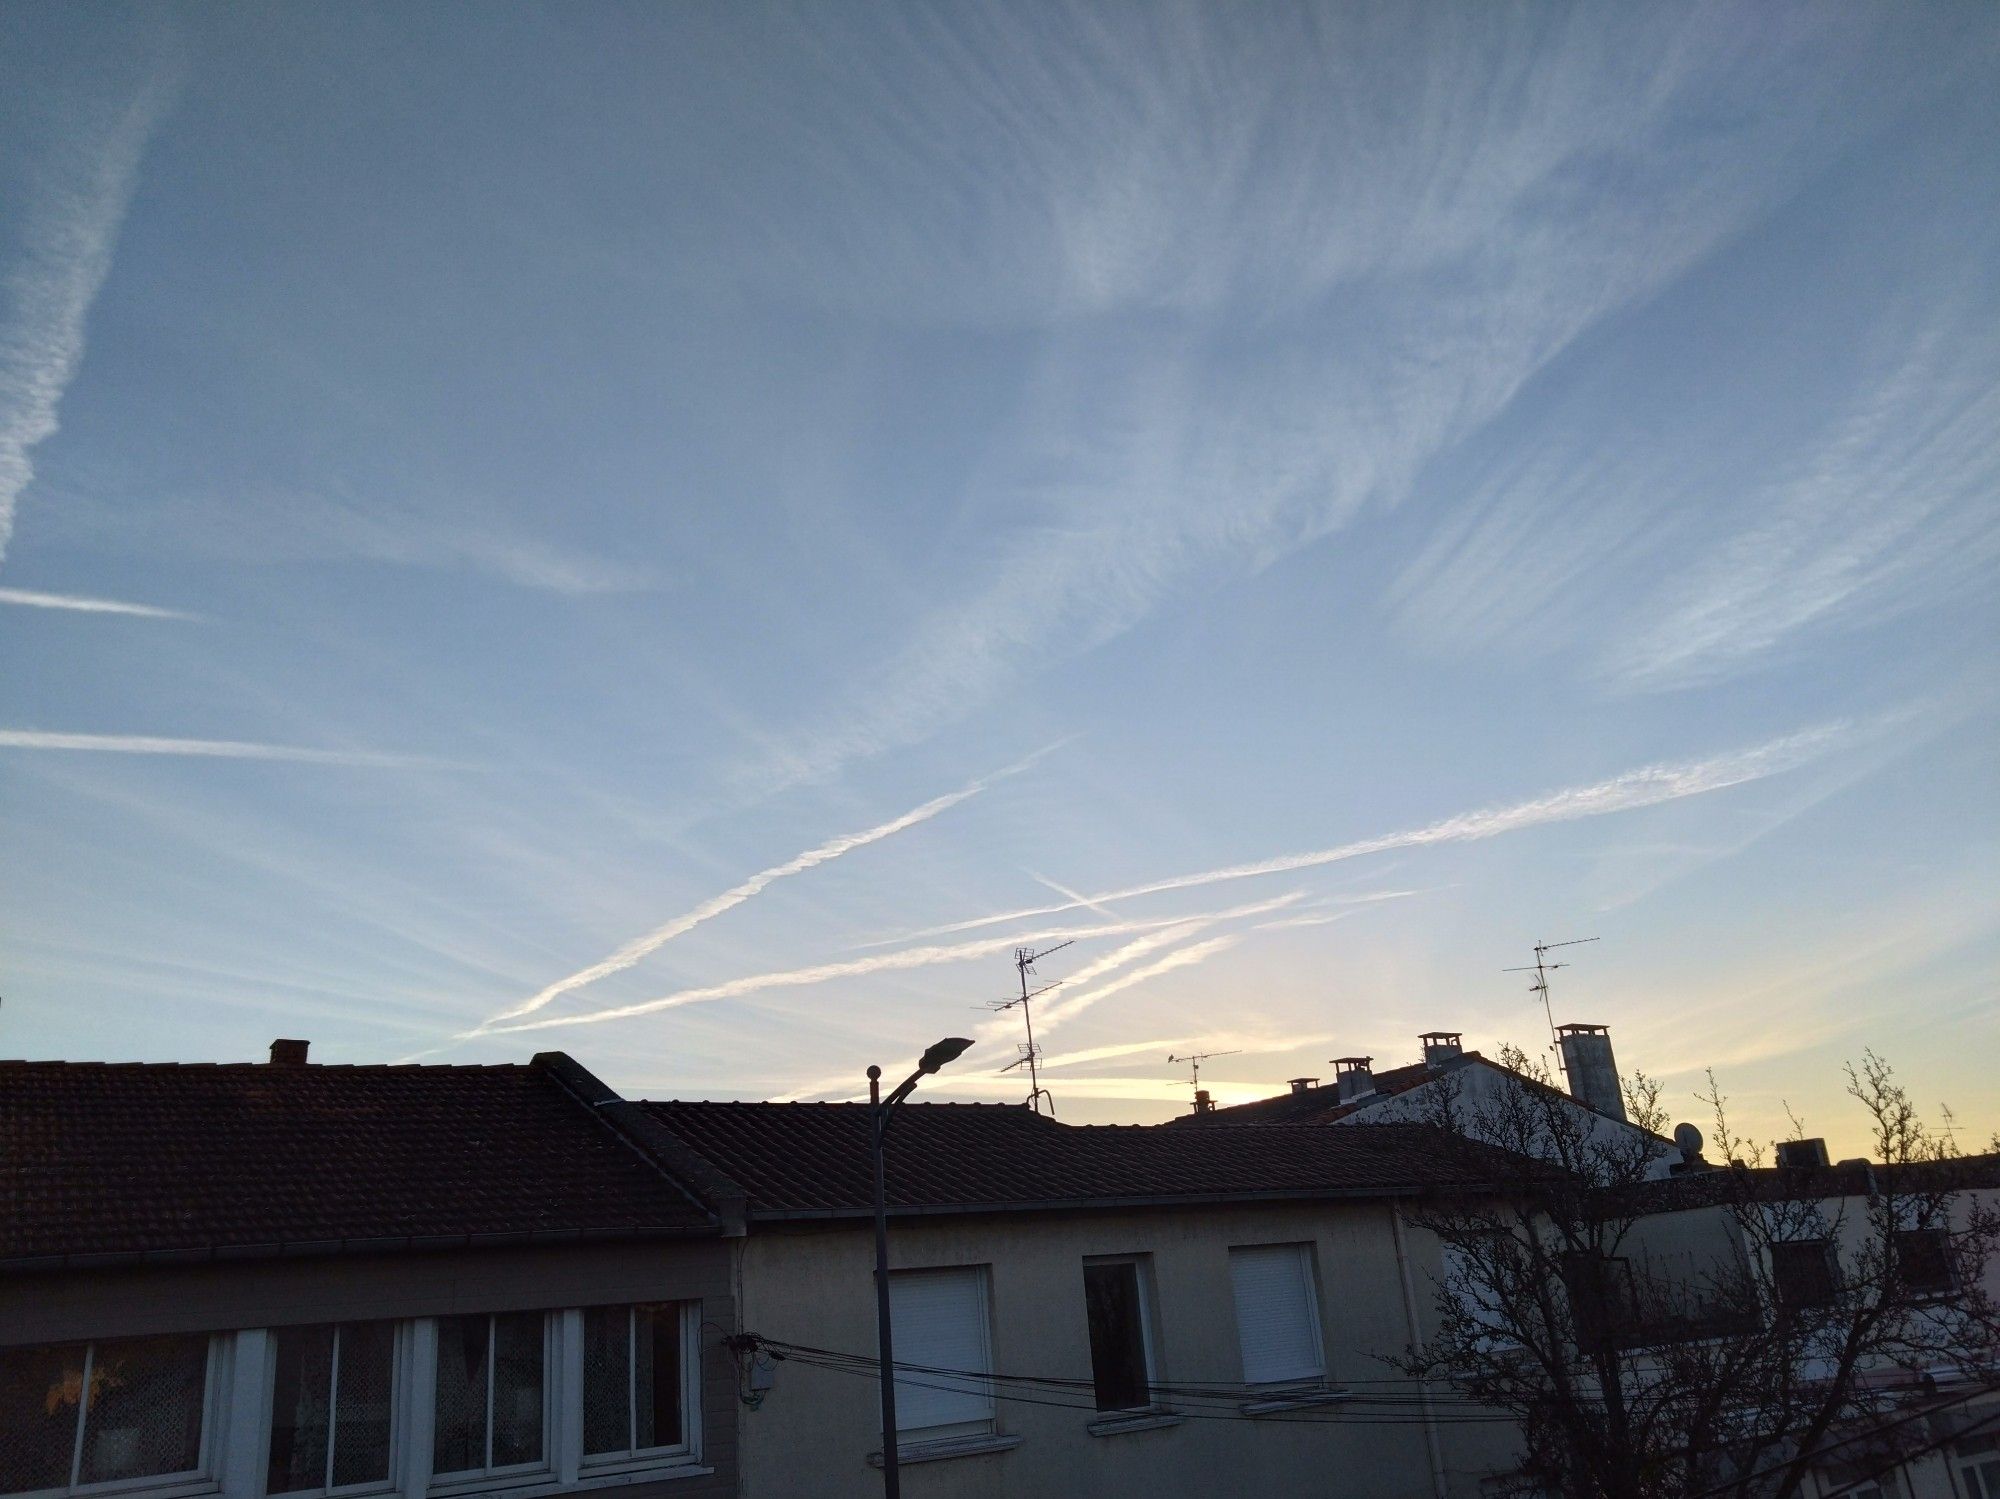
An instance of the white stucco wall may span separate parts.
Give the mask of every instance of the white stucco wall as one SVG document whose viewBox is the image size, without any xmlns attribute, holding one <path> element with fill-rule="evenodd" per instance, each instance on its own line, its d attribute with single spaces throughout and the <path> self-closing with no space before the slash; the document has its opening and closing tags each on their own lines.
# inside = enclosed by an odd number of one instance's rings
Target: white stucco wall
<svg viewBox="0 0 2000 1499">
<path fill-rule="evenodd" d="M 1085 1255 L 1152 1254 L 1157 1376 L 1164 1381 L 1237 1383 L 1242 1377 L 1228 1258 L 1231 1245 L 1308 1242 L 1315 1251 L 1328 1376 L 1357 1390 L 1381 1391 L 1394 1374 L 1371 1355 L 1397 1352 L 1409 1342 L 1408 1308 L 1390 1207 L 1378 1201 L 1078 1214 L 1016 1214 L 892 1222 L 892 1267 L 990 1265 L 993 1357 L 997 1370 L 1089 1379 L 1090 1362 L 1081 1268 Z M 996 1499 L 1000 1496 L 1363 1495 L 1379 1499 L 1434 1499 L 1439 1490 L 1426 1426 L 1191 1417 L 1169 1428 L 1092 1436 L 1093 1412 L 1011 1402 L 1001 1399 L 997 1428 L 1023 1440 L 1010 1451 L 905 1466 L 902 1483 L 909 1499 Z M 874 1380 L 783 1363 L 763 1408 L 742 1414 L 741 1459 L 745 1495 L 874 1496 L 881 1474 L 865 1460 L 880 1444 Z M 743 1327 L 765 1336 L 865 1355 L 875 1350 L 871 1235 L 863 1222 L 815 1231 L 756 1231 L 739 1246 Z M 1442 1426 L 1436 1430 L 1444 1491 L 1453 1496 L 1477 1494 L 1477 1476 L 1506 1461 L 1510 1428 Z M 1435 1242 L 1410 1230 L 1413 1297 L 1427 1326 L 1436 1262 Z M 1396 1393 L 1413 1397 L 1415 1386 L 1397 1380 Z"/>
</svg>

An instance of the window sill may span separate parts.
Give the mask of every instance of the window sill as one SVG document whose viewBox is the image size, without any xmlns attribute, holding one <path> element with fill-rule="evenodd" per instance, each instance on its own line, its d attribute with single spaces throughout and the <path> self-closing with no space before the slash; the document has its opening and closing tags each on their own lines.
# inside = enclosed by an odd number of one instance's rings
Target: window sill
<svg viewBox="0 0 2000 1499">
<path fill-rule="evenodd" d="M 899 1466 L 1009 1451 L 1021 1445 L 1023 1438 L 1018 1435 L 985 1434 L 903 1444 L 898 1446 Z M 871 1467 L 883 1467 L 882 1452 L 869 1453 L 867 1461 Z"/>
<path fill-rule="evenodd" d="M 1352 1399 L 1351 1393 L 1344 1389 L 1325 1388 L 1321 1389 L 1299 1389 L 1288 1391 L 1274 1391 L 1268 1396 L 1243 1402 L 1239 1407 L 1241 1414 L 1252 1417 L 1276 1414 L 1342 1403 Z"/>
<path fill-rule="evenodd" d="M 1156 1406 L 1125 1411 L 1104 1413 L 1089 1422 L 1085 1428 L 1092 1437 L 1105 1437 L 1127 1433 L 1169 1428 L 1182 1424 L 1183 1416 L 1168 1408 Z"/>
<path fill-rule="evenodd" d="M 643 1483 L 709 1476 L 715 1472 L 714 1468 L 684 1457 L 679 1459 L 648 1466 L 623 1467 L 611 1472 L 584 1470 L 574 1483 L 564 1483 L 545 1473 L 518 1479 L 510 1484 L 458 1484 L 433 1486 L 429 1499 L 458 1499 L 463 1496 L 503 1493 L 510 1499 L 538 1499 L 550 1495 L 581 1493 Z"/>
</svg>

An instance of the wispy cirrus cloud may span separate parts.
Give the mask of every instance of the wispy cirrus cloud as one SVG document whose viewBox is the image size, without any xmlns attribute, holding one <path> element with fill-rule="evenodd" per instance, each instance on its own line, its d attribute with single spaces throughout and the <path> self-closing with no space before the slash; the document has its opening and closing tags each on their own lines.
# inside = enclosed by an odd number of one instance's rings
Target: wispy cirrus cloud
<svg viewBox="0 0 2000 1499">
<path fill-rule="evenodd" d="M 86 105 L 67 108 L 59 129 L 51 130 L 44 153 L 28 167 L 12 259 L 0 273 L 0 302 L 12 311 L 0 327 L 0 559 L 12 537 L 19 498 L 34 477 L 33 450 L 57 432 L 60 401 L 83 361 L 87 315 L 109 271 L 145 147 L 172 88 L 161 78 L 117 106 L 94 109 Z"/>
<path fill-rule="evenodd" d="M 191 620 L 197 617 L 182 611 L 144 604 L 86 596 L 43 592 L 0 586 L 0 605 L 173 620 Z"/>
<path fill-rule="evenodd" d="M 928 821 L 986 791 L 991 785 L 1028 769 L 1059 746 L 1050 745 L 992 774 L 976 779 L 957 790 L 933 798 L 896 817 L 859 832 L 832 838 L 781 863 L 760 871 L 628 943 L 604 959 L 557 980 L 520 1003 L 487 1019 L 471 1035 L 536 1011 L 562 996 L 616 973 L 628 970 L 650 955 L 700 925 L 751 900 L 778 881 L 815 868 Z"/>
<path fill-rule="evenodd" d="M 1639 809 L 1756 781 L 1798 767 L 1838 746 L 1850 736 L 1852 725 L 1836 722 L 1790 734 L 1741 751 L 1698 760 L 1641 767 L 1595 783 L 1565 789 L 1520 802 L 1463 813 L 1420 827 L 1311 851 L 1211 869 L 1091 895 L 1090 902 L 1117 901 L 1314 868 L 1399 849 L 1479 841 L 1528 828 Z M 902 940 L 938 936 L 1070 911 L 1087 904 L 1080 900 L 995 914 L 910 932 Z"/>
<path fill-rule="evenodd" d="M 20 729 L 0 729 L 0 748 L 35 750 L 290 762 L 365 767 L 443 766 L 446 762 L 425 757 L 372 751 L 329 749 L 242 741 L 117 734 L 70 733 Z"/>
</svg>

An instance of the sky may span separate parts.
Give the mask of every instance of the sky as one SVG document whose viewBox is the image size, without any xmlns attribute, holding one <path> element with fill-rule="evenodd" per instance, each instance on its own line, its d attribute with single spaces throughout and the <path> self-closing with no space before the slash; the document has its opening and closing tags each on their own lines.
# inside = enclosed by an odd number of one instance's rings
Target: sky
<svg viewBox="0 0 2000 1499">
<path fill-rule="evenodd" d="M 1189 1107 L 1189 1051 L 1219 1102 L 1253 1098 L 1350 1055 L 1413 1062 L 1422 1030 L 1545 1049 L 1549 1020 L 1517 967 L 1554 941 L 1553 1020 L 1608 1024 L 1620 1065 L 1657 1076 L 1680 1119 L 1712 1067 L 1743 1131 L 1865 1146 L 1841 1068 L 1870 1047 L 1890 1058 L 1932 1122 L 1976 1146 L 2000 1127 L 2000 666 L 2000 11 L 1991 6 L 860 4 L 186 6 L 7 0 L 0 39 L 0 1055 L 119 1060 L 259 1060 L 273 1036 L 309 1037 L 318 1062 L 502 1062 L 558 1047 L 635 1097 L 849 1098 L 945 1034 L 980 1043 L 920 1097 L 1019 1102 L 1016 948 L 1035 949 L 1043 1081 L 1065 1121 L 1154 1121 Z"/>
</svg>

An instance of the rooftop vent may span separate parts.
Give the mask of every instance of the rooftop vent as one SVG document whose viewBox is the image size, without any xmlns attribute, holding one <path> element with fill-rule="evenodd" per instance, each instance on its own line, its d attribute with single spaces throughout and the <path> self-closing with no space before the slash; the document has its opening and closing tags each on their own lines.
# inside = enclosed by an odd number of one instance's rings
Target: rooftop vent
<svg viewBox="0 0 2000 1499">
<path fill-rule="evenodd" d="M 1289 1080 L 1290 1091 L 1294 1095 L 1301 1095 L 1318 1086 L 1318 1077 L 1300 1077 Z"/>
<path fill-rule="evenodd" d="M 275 1066 L 302 1066 L 307 1064 L 309 1039 L 273 1039 L 270 1048 L 269 1063 Z"/>
<path fill-rule="evenodd" d="M 1332 1059 L 1335 1067 L 1339 1101 L 1343 1104 L 1373 1093 L 1372 1057 L 1360 1056 Z"/>
<path fill-rule="evenodd" d="M 1447 1061 L 1455 1059 L 1462 1055 L 1462 1033 L 1438 1031 L 1433 1031 L 1420 1034 L 1423 1061 L 1427 1066 L 1435 1067 Z"/>
<path fill-rule="evenodd" d="M 1777 1143 L 1776 1149 L 1777 1164 L 1782 1168 L 1802 1169 L 1823 1168 L 1829 1165 L 1829 1154 L 1824 1138 L 1813 1137 Z"/>
</svg>

